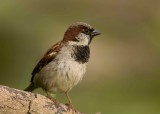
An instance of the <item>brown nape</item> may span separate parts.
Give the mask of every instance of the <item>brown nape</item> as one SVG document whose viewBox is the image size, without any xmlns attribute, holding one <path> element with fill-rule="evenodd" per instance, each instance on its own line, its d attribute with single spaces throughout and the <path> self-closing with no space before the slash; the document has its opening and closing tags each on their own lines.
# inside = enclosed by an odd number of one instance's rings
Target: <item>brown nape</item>
<svg viewBox="0 0 160 114">
<path fill-rule="evenodd" d="M 73 28 L 68 28 L 64 35 L 64 36 L 63 40 L 66 41 L 77 41 L 77 39 L 75 37 L 80 33 L 81 29 L 79 27 L 75 26 L 71 27 Z"/>
</svg>

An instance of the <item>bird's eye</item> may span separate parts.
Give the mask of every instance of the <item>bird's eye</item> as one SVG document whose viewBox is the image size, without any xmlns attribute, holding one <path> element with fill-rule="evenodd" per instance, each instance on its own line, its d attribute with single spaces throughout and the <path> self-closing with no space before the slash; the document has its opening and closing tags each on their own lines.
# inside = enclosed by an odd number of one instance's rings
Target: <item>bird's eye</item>
<svg viewBox="0 0 160 114">
<path fill-rule="evenodd" d="M 84 34 L 89 35 L 90 34 L 90 30 L 86 29 L 84 29 L 83 32 Z"/>
</svg>

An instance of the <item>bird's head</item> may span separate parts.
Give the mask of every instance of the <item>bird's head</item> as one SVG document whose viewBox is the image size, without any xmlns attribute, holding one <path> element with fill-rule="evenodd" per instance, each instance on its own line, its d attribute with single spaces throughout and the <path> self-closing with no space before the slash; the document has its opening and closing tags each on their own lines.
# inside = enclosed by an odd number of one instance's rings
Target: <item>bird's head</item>
<svg viewBox="0 0 160 114">
<path fill-rule="evenodd" d="M 69 27 L 66 31 L 64 35 L 63 41 L 67 42 L 71 45 L 89 45 L 91 42 L 93 37 L 101 34 L 100 32 L 96 31 L 93 27 L 86 23 L 82 22 L 78 22 L 74 23 L 71 25 Z"/>
</svg>

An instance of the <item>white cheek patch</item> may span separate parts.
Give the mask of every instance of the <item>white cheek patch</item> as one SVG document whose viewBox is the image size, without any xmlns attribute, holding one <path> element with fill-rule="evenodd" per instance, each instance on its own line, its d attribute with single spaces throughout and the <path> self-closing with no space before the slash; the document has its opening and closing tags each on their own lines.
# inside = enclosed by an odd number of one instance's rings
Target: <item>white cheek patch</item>
<svg viewBox="0 0 160 114">
<path fill-rule="evenodd" d="M 79 33 L 79 35 L 75 38 L 79 41 L 68 41 L 68 44 L 71 45 L 82 45 L 87 46 L 89 44 L 90 36 L 83 33 Z"/>
<path fill-rule="evenodd" d="M 89 36 L 83 33 L 81 33 L 75 38 L 79 41 L 74 43 L 77 45 L 88 45 L 90 38 Z"/>
</svg>

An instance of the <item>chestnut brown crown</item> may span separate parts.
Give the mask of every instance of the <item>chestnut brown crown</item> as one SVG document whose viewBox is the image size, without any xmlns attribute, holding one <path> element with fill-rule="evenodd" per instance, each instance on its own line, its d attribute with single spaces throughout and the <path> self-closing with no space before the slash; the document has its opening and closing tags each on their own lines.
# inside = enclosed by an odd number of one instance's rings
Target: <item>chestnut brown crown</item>
<svg viewBox="0 0 160 114">
<path fill-rule="evenodd" d="M 86 23 L 82 22 L 77 22 L 75 23 L 74 23 L 71 25 L 69 27 L 66 31 L 63 38 L 63 41 L 79 41 L 75 38 L 81 33 L 82 33 L 89 36 L 91 41 L 93 37 L 101 34 L 101 33 L 97 31 L 90 25 Z"/>
</svg>

